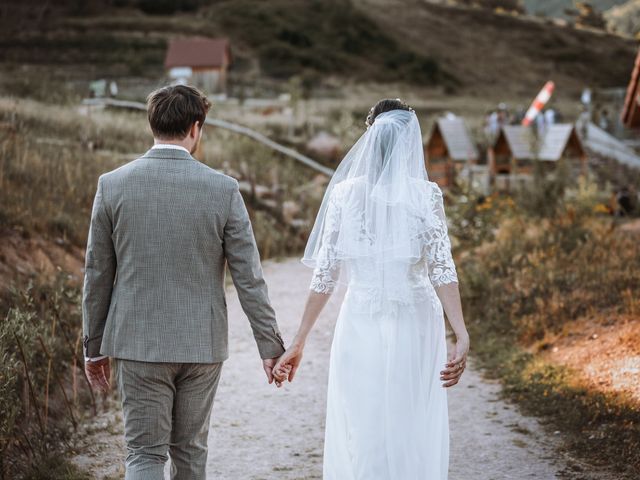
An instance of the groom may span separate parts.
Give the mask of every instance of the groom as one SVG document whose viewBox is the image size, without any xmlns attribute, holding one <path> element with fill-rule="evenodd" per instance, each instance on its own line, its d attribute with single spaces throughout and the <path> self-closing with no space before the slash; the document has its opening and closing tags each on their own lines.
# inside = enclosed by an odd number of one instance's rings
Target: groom
<svg viewBox="0 0 640 480">
<path fill-rule="evenodd" d="M 188 86 L 170 86 L 155 91 L 148 96 L 148 117 L 155 145 L 141 157 L 99 177 L 92 212 L 87 246 L 82 311 L 86 373 L 93 387 L 104 391 L 109 388 L 111 358 L 122 403 L 127 450 L 125 480 L 163 479 L 163 467 L 170 453 L 172 479 L 205 479 L 210 415 L 223 361 L 228 358 L 228 329 L 225 293 L 225 267 L 227 263 L 243 309 L 249 319 L 269 383 L 273 382 L 272 368 L 285 349 L 269 299 L 247 210 L 242 200 L 237 181 L 202 164 L 190 155 L 197 150 L 210 103 L 200 91 Z"/>
</svg>

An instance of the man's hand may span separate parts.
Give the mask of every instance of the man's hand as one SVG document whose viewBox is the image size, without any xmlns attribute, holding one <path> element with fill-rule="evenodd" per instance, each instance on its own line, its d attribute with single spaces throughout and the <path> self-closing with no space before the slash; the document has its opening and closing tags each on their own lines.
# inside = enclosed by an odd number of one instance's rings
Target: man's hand
<svg viewBox="0 0 640 480">
<path fill-rule="evenodd" d="M 278 380 L 282 382 L 286 379 L 290 382 L 292 382 L 301 362 L 303 354 L 304 345 L 293 343 L 279 359 L 273 370 L 274 377 Z"/>
<path fill-rule="evenodd" d="M 270 359 L 263 359 L 263 367 L 267 376 L 268 382 L 270 384 L 275 382 L 276 387 L 280 388 L 282 385 L 282 381 L 274 377 L 273 372 L 274 367 L 278 361 L 278 357 Z"/>
<path fill-rule="evenodd" d="M 109 357 L 96 361 L 85 361 L 85 372 L 92 388 L 106 393 L 110 387 L 109 378 L 110 380 L 110 359 Z"/>
</svg>

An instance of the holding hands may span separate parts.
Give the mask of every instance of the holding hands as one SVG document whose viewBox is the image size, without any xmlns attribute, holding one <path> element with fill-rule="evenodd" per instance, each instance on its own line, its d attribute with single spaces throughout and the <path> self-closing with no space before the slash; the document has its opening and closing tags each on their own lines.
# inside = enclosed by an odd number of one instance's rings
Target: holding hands
<svg viewBox="0 0 640 480">
<path fill-rule="evenodd" d="M 278 376 L 274 375 L 275 370 L 274 368 L 279 360 L 278 358 L 274 358 L 270 359 L 263 359 L 263 368 L 267 376 L 268 381 L 269 385 L 275 382 L 276 387 L 280 388 L 282 385 L 283 379 L 282 381 L 282 376 Z M 288 371 L 285 369 L 287 375 L 290 370 L 290 366 Z"/>
<path fill-rule="evenodd" d="M 300 365 L 302 359 L 304 348 L 304 344 L 294 341 L 279 359 L 273 359 L 274 365 L 271 370 L 271 376 L 277 387 L 281 387 L 285 380 L 292 382 Z M 466 335 L 460 335 L 457 340 L 454 351 L 449 354 L 445 369 L 440 372 L 440 380 L 444 381 L 442 387 L 450 387 L 458 383 L 466 366 L 467 356 L 469 349 L 469 337 Z M 273 383 L 271 379 L 269 383 Z"/>
<path fill-rule="evenodd" d="M 289 347 L 283 355 L 278 360 L 273 370 L 273 375 L 276 380 L 281 383 L 287 380 L 292 383 L 301 362 L 303 354 L 304 345 L 295 341 Z"/>
<path fill-rule="evenodd" d="M 306 339 L 324 306 L 329 299 L 330 295 L 315 292 L 311 291 L 309 295 L 298 331 L 292 343 L 278 360 L 272 370 L 272 374 L 275 380 L 281 384 L 286 380 L 292 382 L 296 374 L 302 359 Z"/>
</svg>

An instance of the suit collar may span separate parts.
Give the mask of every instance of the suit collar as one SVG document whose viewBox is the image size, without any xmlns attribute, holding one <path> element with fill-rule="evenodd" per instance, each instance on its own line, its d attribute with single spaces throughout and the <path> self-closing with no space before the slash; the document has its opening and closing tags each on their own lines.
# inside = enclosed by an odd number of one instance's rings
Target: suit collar
<svg viewBox="0 0 640 480">
<path fill-rule="evenodd" d="M 165 148 L 151 148 L 140 158 L 154 158 L 158 159 L 181 160 L 190 160 L 197 161 L 192 155 L 185 151 L 181 149 Z"/>
</svg>

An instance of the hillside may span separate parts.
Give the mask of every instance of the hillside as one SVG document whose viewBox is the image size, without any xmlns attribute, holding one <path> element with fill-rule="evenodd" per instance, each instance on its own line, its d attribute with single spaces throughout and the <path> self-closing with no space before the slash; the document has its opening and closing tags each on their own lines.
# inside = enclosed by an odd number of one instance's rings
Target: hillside
<svg viewBox="0 0 640 480">
<path fill-rule="evenodd" d="M 167 15 L 151 15 L 131 5 L 141 4 L 127 0 L 85 2 L 83 8 L 64 7 L 65 2 L 28 9 L 31 0 L 16 9 L 0 8 L 0 48 L 3 52 L 0 92 L 43 97 L 85 91 L 87 80 L 108 75 L 139 86 L 138 96 L 163 80 L 162 63 L 167 40 L 172 36 L 189 35 L 227 36 L 231 39 L 235 60 L 234 71 L 235 85 L 267 79 L 279 90 L 287 88 L 281 81 L 299 73 L 316 85 L 343 86 L 345 80 L 355 83 L 400 83 L 417 88 L 434 86 L 459 95 L 525 95 L 528 99 L 551 77 L 565 94 L 575 97 L 584 86 L 601 87 L 626 85 L 635 53 L 635 42 L 614 35 L 560 26 L 549 20 L 495 13 L 488 10 L 430 3 L 418 0 L 398 0 L 314 1 L 276 0 L 192 1 L 188 9 Z"/>
<path fill-rule="evenodd" d="M 554 22 L 525 17 L 496 14 L 485 10 L 429 4 L 418 0 L 397 0 L 393 1 L 359 0 L 359 5 L 378 23 L 393 34 L 399 42 L 426 51 L 463 82 L 466 92 L 484 94 L 498 91 L 509 94 L 530 96 L 546 80 L 553 79 L 564 95 L 576 95 L 586 84 L 595 87 L 626 86 L 635 55 L 635 42 L 614 35 L 558 26 Z M 387 15 L 390 8 L 395 15 Z"/>
</svg>

